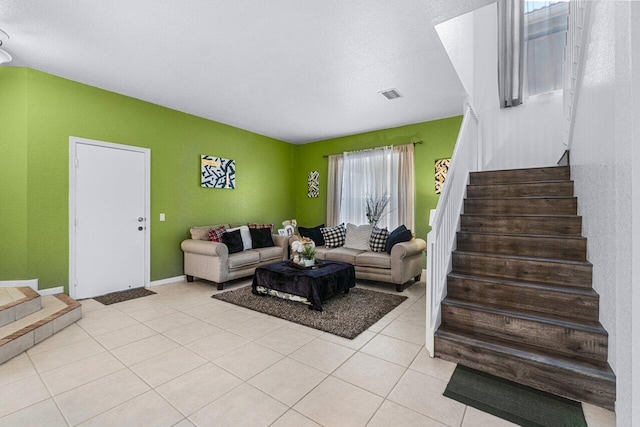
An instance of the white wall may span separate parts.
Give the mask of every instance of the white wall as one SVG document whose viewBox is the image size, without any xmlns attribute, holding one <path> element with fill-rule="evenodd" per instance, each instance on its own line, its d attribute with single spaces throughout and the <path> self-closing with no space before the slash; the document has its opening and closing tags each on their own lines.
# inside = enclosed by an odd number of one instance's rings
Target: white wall
<svg viewBox="0 0 640 427">
<path fill-rule="evenodd" d="M 548 94 L 527 98 L 522 106 L 505 109 L 499 109 L 497 74 L 497 11 L 495 3 L 438 25 L 436 29 L 468 94 L 473 105 L 480 116 L 482 131 L 484 169 L 505 169 L 556 165 L 566 147 L 562 144 L 563 131 L 562 102 L 562 93 Z"/>
<path fill-rule="evenodd" d="M 632 369 L 633 358 L 638 363 L 638 342 L 632 338 L 638 335 L 640 305 L 636 302 L 634 314 L 634 299 L 638 301 L 638 290 L 633 291 L 632 278 L 639 279 L 638 270 L 640 247 L 639 227 L 640 203 L 640 171 L 638 142 L 640 81 L 632 72 L 632 59 L 640 60 L 640 37 L 632 26 L 632 16 L 640 19 L 640 3 L 623 1 L 616 2 L 596 1 L 591 3 L 586 54 L 584 59 L 582 79 L 579 83 L 579 97 L 575 108 L 574 131 L 570 144 L 572 176 L 579 202 L 579 212 L 583 217 L 583 234 L 588 240 L 588 260 L 593 263 L 593 287 L 600 295 L 600 320 L 609 334 L 609 362 L 617 376 L 617 423 L 621 426 L 640 425 L 640 418 L 632 419 L 633 400 L 638 400 L 638 371 Z M 632 374 L 636 376 L 635 387 L 632 381 Z M 632 43 L 632 31 L 636 37 Z"/>
</svg>

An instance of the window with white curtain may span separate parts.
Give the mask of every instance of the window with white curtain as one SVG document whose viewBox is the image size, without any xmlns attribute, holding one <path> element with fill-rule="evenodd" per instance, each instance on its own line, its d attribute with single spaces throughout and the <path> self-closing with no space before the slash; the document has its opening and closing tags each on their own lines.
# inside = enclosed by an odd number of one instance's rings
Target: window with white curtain
<svg viewBox="0 0 640 427">
<path fill-rule="evenodd" d="M 363 151 L 346 153 L 342 156 L 329 156 L 330 191 L 327 209 L 327 221 L 329 225 L 344 222 L 358 225 L 368 223 L 366 215 L 366 201 L 368 196 L 375 198 L 389 196 L 389 203 L 377 225 L 392 230 L 403 223 L 410 229 L 414 229 L 414 185 L 413 144 L 394 147 L 384 147 Z"/>
<path fill-rule="evenodd" d="M 563 83 L 562 66 L 563 62 L 569 7 L 569 1 L 525 1 L 524 14 L 524 35 L 525 63 L 524 78 L 526 83 L 524 87 L 525 97 L 563 89 Z"/>
</svg>

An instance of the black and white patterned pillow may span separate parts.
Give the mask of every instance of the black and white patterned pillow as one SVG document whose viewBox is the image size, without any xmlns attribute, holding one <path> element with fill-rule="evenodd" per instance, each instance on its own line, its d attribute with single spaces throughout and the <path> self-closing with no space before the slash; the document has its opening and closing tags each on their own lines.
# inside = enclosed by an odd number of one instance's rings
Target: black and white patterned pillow
<svg viewBox="0 0 640 427">
<path fill-rule="evenodd" d="M 382 229 L 374 226 L 372 232 L 370 236 L 369 244 L 370 248 L 373 252 L 384 252 L 387 240 L 389 233 L 386 227 Z"/>
<path fill-rule="evenodd" d="M 331 248 L 340 247 L 344 245 L 345 241 L 346 233 L 346 229 L 344 223 L 334 227 L 325 227 L 320 229 L 322 235 L 325 242 L 325 248 Z"/>
</svg>

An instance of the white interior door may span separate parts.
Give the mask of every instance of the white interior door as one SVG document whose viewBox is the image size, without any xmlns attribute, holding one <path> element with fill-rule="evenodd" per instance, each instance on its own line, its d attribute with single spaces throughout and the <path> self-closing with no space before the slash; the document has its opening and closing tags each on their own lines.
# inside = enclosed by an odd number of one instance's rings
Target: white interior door
<svg viewBox="0 0 640 427">
<path fill-rule="evenodd" d="M 73 295 L 77 298 L 85 298 L 137 287 L 145 286 L 146 269 L 147 221 L 147 152 L 114 145 L 97 145 L 72 140 L 75 144 L 75 160 L 75 219 L 74 223 L 75 239 L 74 246 L 75 258 L 70 264 L 75 267 Z"/>
</svg>

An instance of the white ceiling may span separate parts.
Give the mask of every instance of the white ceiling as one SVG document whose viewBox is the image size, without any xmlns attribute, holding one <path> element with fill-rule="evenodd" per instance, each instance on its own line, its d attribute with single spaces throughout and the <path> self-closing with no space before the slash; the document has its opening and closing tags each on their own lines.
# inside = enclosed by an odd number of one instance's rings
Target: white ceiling
<svg viewBox="0 0 640 427">
<path fill-rule="evenodd" d="M 12 37 L 2 47 L 14 56 L 12 66 L 25 66 L 293 143 L 302 143 L 426 121 L 461 114 L 464 91 L 433 26 L 445 20 L 487 4 L 493 0 L 339 0 L 321 1 L 299 0 L 192 0 L 188 1 L 168 0 L 0 0 L 0 27 Z M 389 102 L 377 92 L 394 87 L 405 96 Z"/>
</svg>

